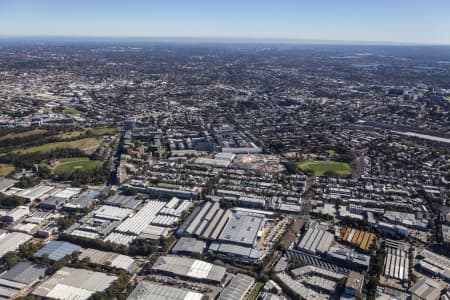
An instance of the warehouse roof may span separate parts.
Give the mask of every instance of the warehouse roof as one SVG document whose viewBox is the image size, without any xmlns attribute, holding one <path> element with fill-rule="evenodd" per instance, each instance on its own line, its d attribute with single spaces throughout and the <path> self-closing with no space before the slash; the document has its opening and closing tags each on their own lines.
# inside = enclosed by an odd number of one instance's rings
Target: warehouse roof
<svg viewBox="0 0 450 300">
<path fill-rule="evenodd" d="M 17 265 L 2 275 L 0 277 L 2 279 L 25 284 L 32 285 L 37 282 L 40 278 L 45 276 L 46 271 L 46 267 L 42 265 L 35 264 L 28 262 L 22 262 Z"/>
<path fill-rule="evenodd" d="M 107 205 L 103 205 L 96 209 L 94 213 L 95 217 L 100 218 L 102 218 L 110 220 L 122 220 L 126 218 L 128 216 L 134 212 L 130 209 L 121 208 L 114 206 Z"/>
<path fill-rule="evenodd" d="M 206 201 L 200 206 L 196 207 L 189 217 L 176 233 L 179 235 L 192 235 L 200 237 L 206 239 L 210 239 L 215 240 L 219 235 L 228 220 L 231 213 L 229 210 L 220 209 L 220 204 L 216 202 L 216 203 Z"/>
<path fill-rule="evenodd" d="M 218 242 L 215 241 L 210 244 L 209 251 L 216 252 L 236 257 L 239 259 L 244 260 L 259 261 L 263 259 L 265 255 L 265 252 L 260 250 L 255 249 L 252 247 L 226 243 Z"/>
<path fill-rule="evenodd" d="M 255 282 L 254 278 L 250 277 L 250 276 L 239 273 L 237 274 L 223 290 L 220 294 L 217 300 L 242 300 Z"/>
<path fill-rule="evenodd" d="M 295 280 L 291 277 L 288 275 L 284 273 L 279 273 L 275 275 L 285 286 L 295 294 L 302 297 L 303 299 L 310 300 L 314 299 L 321 300 L 328 300 L 329 298 L 327 295 L 321 294 L 307 287 L 303 284 L 300 282 Z"/>
<path fill-rule="evenodd" d="M 126 300 L 202 300 L 203 295 L 199 293 L 175 287 L 163 285 L 151 282 L 141 281 L 138 285 L 129 296 Z"/>
<path fill-rule="evenodd" d="M 81 260 L 85 258 L 89 258 L 91 262 L 96 264 L 103 265 L 109 265 L 113 267 L 125 270 L 130 273 L 131 273 L 135 270 L 136 266 L 135 262 L 131 257 L 111 252 L 102 251 L 94 249 L 82 249 L 79 258 Z"/>
<path fill-rule="evenodd" d="M 141 202 L 142 201 L 135 199 L 137 198 L 133 196 L 129 196 L 118 194 L 116 194 L 109 197 L 103 201 L 103 203 L 108 205 L 115 206 L 132 209 L 136 208 Z"/>
<path fill-rule="evenodd" d="M 14 232 L 12 233 L 8 233 L 0 237 L 0 257 L 1 257 L 10 251 L 14 251 L 18 249 L 20 245 L 21 245 L 30 240 L 33 237 L 30 235 L 18 232 Z"/>
<path fill-rule="evenodd" d="M 208 280 L 213 281 L 220 282 L 224 276 L 226 271 L 224 267 L 219 266 L 203 261 L 189 258 L 185 257 L 175 256 L 160 256 L 151 269 L 164 272 L 171 273 L 177 275 L 191 278 L 196 279 Z"/>
<path fill-rule="evenodd" d="M 52 241 L 33 255 L 36 257 L 43 257 L 44 255 L 48 255 L 49 260 L 57 261 L 63 258 L 68 255 L 70 255 L 81 250 L 81 247 L 77 245 L 68 242 L 58 241 Z"/>
<path fill-rule="evenodd" d="M 172 253 L 177 253 L 181 252 L 188 253 L 202 254 L 206 246 L 206 242 L 198 240 L 194 238 L 185 237 L 181 237 L 175 245 L 172 250 Z"/>
<path fill-rule="evenodd" d="M 33 187 L 22 191 L 17 194 L 19 196 L 28 199 L 32 201 L 40 197 L 54 189 L 54 187 L 50 186 L 43 185 L 40 185 Z"/>
<path fill-rule="evenodd" d="M 370 256 L 358 253 L 354 251 L 336 247 L 331 247 L 327 253 L 327 255 L 333 258 L 346 261 L 350 263 L 352 263 L 363 266 L 368 267 L 370 263 Z"/>
<path fill-rule="evenodd" d="M 427 278 L 427 279 L 423 278 L 423 279 L 418 280 L 409 290 L 411 293 L 421 299 L 431 300 L 438 299 L 441 293 L 442 289 L 439 283 L 433 280 Z"/>
<path fill-rule="evenodd" d="M 219 237 L 221 241 L 252 246 L 255 244 L 258 234 L 260 230 L 263 225 L 264 220 L 264 216 L 253 214 L 237 213 L 233 213 L 228 221 Z"/>
<path fill-rule="evenodd" d="M 15 186 L 13 185 L 19 181 L 7 178 L 2 177 L 1 179 L 0 177 L 0 191 L 4 191 L 13 186 Z"/>
<path fill-rule="evenodd" d="M 161 201 L 148 201 L 145 206 L 140 209 L 135 215 L 127 219 L 121 224 L 116 228 L 117 231 L 125 233 L 130 233 L 138 235 L 147 227 L 156 216 L 160 210 L 164 207 L 166 203 Z"/>
<path fill-rule="evenodd" d="M 81 300 L 88 299 L 93 293 L 106 290 L 117 277 L 98 272 L 81 269 L 77 269 L 66 267 L 59 270 L 50 278 L 41 284 L 34 290 L 32 294 L 38 296 L 47 298 L 64 299 L 70 300 L 73 299 Z"/>
<path fill-rule="evenodd" d="M 334 239 L 334 235 L 325 230 L 318 228 L 309 228 L 299 243 L 298 248 L 302 249 L 309 252 L 314 253 L 320 252 L 323 253 L 327 251 L 330 247 Z"/>
</svg>

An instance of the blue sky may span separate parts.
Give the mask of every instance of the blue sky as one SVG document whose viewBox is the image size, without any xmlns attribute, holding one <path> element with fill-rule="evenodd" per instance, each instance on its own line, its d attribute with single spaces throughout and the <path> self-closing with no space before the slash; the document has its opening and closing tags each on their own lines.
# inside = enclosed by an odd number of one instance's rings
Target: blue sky
<svg viewBox="0 0 450 300">
<path fill-rule="evenodd" d="M 270 0 L 120 0 L 0 0 L 0 36 L 95 36 L 118 37 L 178 37 L 243 38 L 261 39 L 266 38 L 289 39 L 359 41 L 377 41 L 450 44 L 450 0 Z"/>
</svg>

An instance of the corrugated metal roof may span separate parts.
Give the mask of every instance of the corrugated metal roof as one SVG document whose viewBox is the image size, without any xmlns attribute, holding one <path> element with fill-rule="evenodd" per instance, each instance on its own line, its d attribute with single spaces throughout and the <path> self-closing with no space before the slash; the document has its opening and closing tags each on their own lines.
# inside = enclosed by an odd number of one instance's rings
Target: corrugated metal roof
<svg viewBox="0 0 450 300">
<path fill-rule="evenodd" d="M 220 294 L 217 300 L 243 300 L 246 294 L 255 282 L 254 278 L 244 274 L 237 274 L 223 290 Z"/>
<path fill-rule="evenodd" d="M 65 256 L 73 254 L 73 253 L 81 250 L 81 247 L 77 245 L 68 242 L 58 241 L 52 241 L 33 255 L 36 257 L 43 257 L 44 255 L 48 255 L 49 260 L 57 261 L 65 257 Z"/>
<path fill-rule="evenodd" d="M 25 284 L 32 284 L 36 282 L 45 275 L 46 271 L 46 267 L 42 265 L 35 264 L 28 262 L 22 262 L 17 265 L 2 275 L 0 278 L 17 282 Z"/>
<path fill-rule="evenodd" d="M 127 299 L 128 300 L 201 300 L 203 296 L 201 293 L 191 291 L 170 286 L 167 286 L 145 281 L 141 281 L 138 285 L 133 291 Z"/>
</svg>

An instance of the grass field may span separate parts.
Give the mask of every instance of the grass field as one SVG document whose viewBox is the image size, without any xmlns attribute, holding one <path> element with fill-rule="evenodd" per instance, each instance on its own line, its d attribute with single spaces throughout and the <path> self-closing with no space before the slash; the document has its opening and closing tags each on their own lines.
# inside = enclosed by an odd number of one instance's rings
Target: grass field
<svg viewBox="0 0 450 300">
<path fill-rule="evenodd" d="M 110 135 L 114 135 L 118 133 L 118 128 L 116 127 L 106 127 L 102 128 L 89 128 L 78 130 L 68 132 L 55 136 L 62 139 L 69 139 L 78 137 L 85 134 L 86 133 L 96 136 Z"/>
<path fill-rule="evenodd" d="M 15 167 L 13 165 L 9 164 L 0 164 L 0 177 L 6 176 L 10 174 L 15 171 Z"/>
<path fill-rule="evenodd" d="M 316 176 L 324 176 L 326 172 L 331 171 L 335 173 L 340 176 L 347 176 L 351 175 L 352 171 L 350 164 L 340 162 L 330 161 L 305 161 L 298 163 L 298 168 L 303 171 L 308 172 L 312 172 Z"/>
<path fill-rule="evenodd" d="M 20 138 L 32 136 L 38 134 L 47 132 L 47 130 L 43 129 L 34 129 L 28 131 L 16 133 L 10 133 L 0 137 L 0 141 L 3 140 L 16 138 Z"/>
<path fill-rule="evenodd" d="M 75 131 L 71 131 L 60 134 L 56 136 L 57 138 L 62 139 L 70 139 L 78 137 L 84 134 L 85 132 L 85 130 L 77 130 Z"/>
<path fill-rule="evenodd" d="M 104 127 L 102 128 L 88 128 L 87 131 L 91 134 L 96 135 L 94 136 L 109 135 L 114 135 L 118 133 L 118 128 L 116 127 Z"/>
<path fill-rule="evenodd" d="M 61 175 L 64 174 L 69 175 L 73 173 L 78 170 L 83 171 L 89 171 L 101 166 L 103 164 L 99 161 L 93 160 L 88 159 L 90 158 L 81 157 L 77 157 L 73 158 L 69 158 L 63 159 L 60 160 L 58 165 L 53 169 L 53 173 L 57 175 Z"/>
<path fill-rule="evenodd" d="M 23 154 L 39 152 L 48 152 L 58 148 L 77 148 L 83 151 L 88 154 L 92 154 L 98 148 L 100 144 L 100 140 L 96 138 L 83 138 L 85 139 L 74 140 L 76 141 L 58 142 L 50 143 L 37 146 L 24 149 L 20 149 L 13 152 Z"/>
</svg>

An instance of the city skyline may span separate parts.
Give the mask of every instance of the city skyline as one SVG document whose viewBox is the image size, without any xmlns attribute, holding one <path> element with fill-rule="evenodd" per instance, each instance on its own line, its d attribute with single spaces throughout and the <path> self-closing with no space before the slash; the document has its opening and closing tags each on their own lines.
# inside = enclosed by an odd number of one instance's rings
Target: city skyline
<svg viewBox="0 0 450 300">
<path fill-rule="evenodd" d="M 378 1 L 374 3 L 363 3 L 353 0 L 341 2 L 323 0 L 313 3 L 302 1 L 284 1 L 275 3 L 270 1 L 247 1 L 243 3 L 234 0 L 225 2 L 192 1 L 188 3 L 177 0 L 169 4 L 162 1 L 133 1 L 133 5 L 117 1 L 98 1 L 94 3 L 83 0 L 74 2 L 45 0 L 37 2 L 28 0 L 15 2 L 0 0 L 0 37 L 41 37 L 45 36 L 74 37 L 147 38 L 217 39 L 253 41 L 268 40 L 294 42 L 316 41 L 426 44 L 450 44 L 450 22 L 444 13 L 450 9 L 450 3 L 441 0 L 423 1 Z"/>
</svg>

